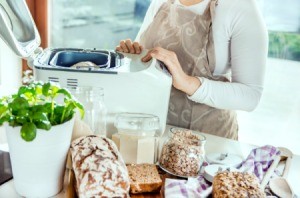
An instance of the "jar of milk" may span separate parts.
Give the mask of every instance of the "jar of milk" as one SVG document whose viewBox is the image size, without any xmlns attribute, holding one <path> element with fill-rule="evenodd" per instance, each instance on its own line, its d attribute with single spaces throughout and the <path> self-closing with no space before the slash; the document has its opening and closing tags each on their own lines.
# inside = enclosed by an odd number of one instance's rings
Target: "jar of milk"
<svg viewBox="0 0 300 198">
<path fill-rule="evenodd" d="M 156 115 L 137 113 L 121 113 L 116 116 L 114 124 L 118 131 L 118 133 L 113 135 L 112 139 L 116 143 L 121 154 L 126 164 L 134 163 L 136 164 L 143 163 L 149 163 L 153 164 L 156 163 L 157 156 L 158 144 L 157 132 L 159 128 L 159 119 Z"/>
</svg>

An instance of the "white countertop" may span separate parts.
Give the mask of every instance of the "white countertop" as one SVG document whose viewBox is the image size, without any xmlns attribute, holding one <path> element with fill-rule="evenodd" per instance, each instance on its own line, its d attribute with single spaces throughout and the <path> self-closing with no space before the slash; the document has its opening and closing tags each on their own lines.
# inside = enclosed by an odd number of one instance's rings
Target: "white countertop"
<svg viewBox="0 0 300 198">
<path fill-rule="evenodd" d="M 243 143 L 236 141 L 223 138 L 211 135 L 205 134 L 207 141 L 205 147 L 206 153 L 216 153 L 214 152 L 230 153 L 239 155 L 245 159 L 253 148 L 256 148 L 256 146 Z M 291 185 L 292 188 L 297 196 L 300 197 L 300 190 L 299 186 L 300 176 L 300 156 L 295 154 L 292 160 L 289 174 L 287 179 Z M 15 192 L 14 187 L 13 180 L 11 180 L 1 185 L 0 186 L 0 197 L 14 198 L 18 198 L 22 197 Z M 62 198 L 66 196 L 63 190 L 62 192 L 54 197 L 58 198 Z M 0 148 L 2 151 L 5 146 L 0 144 Z M 167 126 L 166 131 L 168 131 L 170 126 Z"/>
</svg>

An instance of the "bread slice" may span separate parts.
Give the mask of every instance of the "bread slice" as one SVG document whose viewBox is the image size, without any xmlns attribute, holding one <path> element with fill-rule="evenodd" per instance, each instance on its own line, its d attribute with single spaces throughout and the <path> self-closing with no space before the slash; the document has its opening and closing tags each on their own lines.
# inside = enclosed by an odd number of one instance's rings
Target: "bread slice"
<svg viewBox="0 0 300 198">
<path fill-rule="evenodd" d="M 128 172 L 130 180 L 130 193 L 135 194 L 147 192 L 152 192 L 159 191 L 162 185 L 162 181 L 158 172 L 156 165 L 152 164 L 129 164 L 131 165 L 127 165 Z"/>
</svg>

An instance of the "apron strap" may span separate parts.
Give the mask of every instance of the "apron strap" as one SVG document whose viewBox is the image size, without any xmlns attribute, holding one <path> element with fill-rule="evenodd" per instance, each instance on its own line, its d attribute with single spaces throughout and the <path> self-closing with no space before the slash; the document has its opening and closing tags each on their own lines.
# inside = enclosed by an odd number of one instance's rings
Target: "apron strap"
<svg viewBox="0 0 300 198">
<path fill-rule="evenodd" d="M 218 0 L 210 0 L 210 1 L 207 6 L 205 10 L 203 15 L 204 15 L 209 18 L 206 19 L 208 19 L 212 21 L 213 21 L 215 17 L 215 11 L 216 7 L 218 4 Z"/>
<path fill-rule="evenodd" d="M 175 1 L 176 0 L 168 0 L 169 3 L 173 4 Z"/>
<path fill-rule="evenodd" d="M 214 21 L 215 15 L 215 11 L 216 7 L 218 4 L 218 0 L 211 0 L 210 7 L 210 12 L 212 20 L 213 21 Z"/>
</svg>

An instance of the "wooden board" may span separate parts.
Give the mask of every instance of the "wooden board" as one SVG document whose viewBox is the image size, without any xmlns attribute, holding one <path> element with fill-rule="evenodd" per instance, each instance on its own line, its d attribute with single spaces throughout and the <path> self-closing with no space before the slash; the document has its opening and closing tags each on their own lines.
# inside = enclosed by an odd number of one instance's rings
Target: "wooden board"
<svg viewBox="0 0 300 198">
<path fill-rule="evenodd" d="M 67 168 L 66 170 L 65 177 L 65 188 L 66 198 L 77 198 L 75 187 L 75 175 L 73 171 L 73 170 Z M 163 198 L 163 187 L 160 192 L 150 193 L 134 194 L 130 194 L 130 197 L 133 198 Z M 164 186 L 164 182 L 166 178 L 173 178 L 180 179 L 180 178 L 173 176 L 165 172 L 161 169 L 158 166 L 158 170 L 160 175 L 163 182 L 163 185 L 161 186 Z"/>
</svg>

